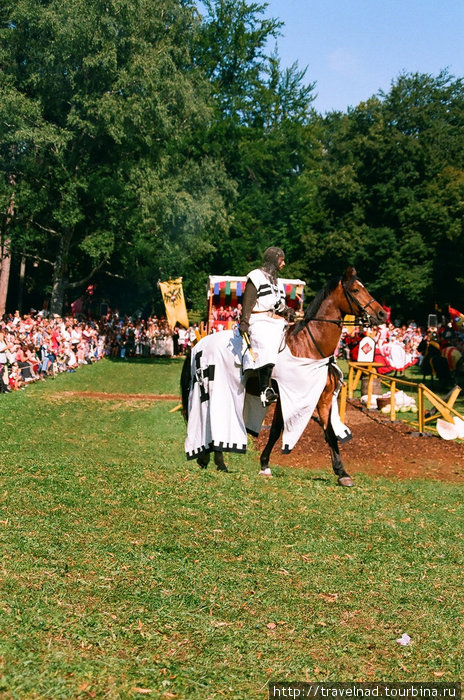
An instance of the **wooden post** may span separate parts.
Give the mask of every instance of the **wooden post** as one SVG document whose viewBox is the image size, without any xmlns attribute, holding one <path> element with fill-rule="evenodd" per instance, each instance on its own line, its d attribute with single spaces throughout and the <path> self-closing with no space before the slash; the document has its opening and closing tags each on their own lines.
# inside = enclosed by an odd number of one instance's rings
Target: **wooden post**
<svg viewBox="0 0 464 700">
<path fill-rule="evenodd" d="M 362 375 L 362 369 L 358 368 L 357 369 L 353 382 L 353 392 L 356 390 Z"/>
<path fill-rule="evenodd" d="M 351 364 L 349 368 L 348 381 L 348 398 L 352 399 L 353 397 L 354 390 L 353 385 L 355 368 L 354 368 Z"/>
<path fill-rule="evenodd" d="M 395 400 L 396 388 L 396 381 L 392 380 L 390 388 L 390 419 L 392 422 L 395 421 L 396 417 L 396 404 Z"/>
<path fill-rule="evenodd" d="M 341 388 L 340 395 L 340 400 L 339 413 L 340 419 L 344 424 L 346 412 L 347 387 L 346 383 L 343 383 Z"/>
<path fill-rule="evenodd" d="M 372 400 L 372 389 L 373 385 L 374 375 L 373 373 L 369 373 L 368 384 L 367 406 L 368 409 L 372 408 L 371 404 Z"/>
<path fill-rule="evenodd" d="M 418 387 L 418 421 L 419 433 L 425 433 L 425 409 L 423 388 L 423 384 L 421 382 Z"/>
<path fill-rule="evenodd" d="M 212 291 L 211 286 L 211 285 L 208 279 L 208 286 L 209 284 L 208 291 L 209 296 L 208 305 L 208 315 L 206 332 L 209 334 L 211 330 L 211 326 L 212 308 L 213 296 L 214 286 Z"/>
</svg>

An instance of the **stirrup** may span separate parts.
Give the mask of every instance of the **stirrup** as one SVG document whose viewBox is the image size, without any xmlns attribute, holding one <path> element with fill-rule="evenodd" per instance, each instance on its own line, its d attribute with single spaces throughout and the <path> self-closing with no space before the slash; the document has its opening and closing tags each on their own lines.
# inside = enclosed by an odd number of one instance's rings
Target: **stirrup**
<svg viewBox="0 0 464 700">
<path fill-rule="evenodd" d="M 260 397 L 261 403 L 263 407 L 267 407 L 271 404 L 276 402 L 278 398 L 278 394 L 274 392 L 274 391 L 271 387 L 267 387 L 264 391 L 261 392 Z"/>
</svg>

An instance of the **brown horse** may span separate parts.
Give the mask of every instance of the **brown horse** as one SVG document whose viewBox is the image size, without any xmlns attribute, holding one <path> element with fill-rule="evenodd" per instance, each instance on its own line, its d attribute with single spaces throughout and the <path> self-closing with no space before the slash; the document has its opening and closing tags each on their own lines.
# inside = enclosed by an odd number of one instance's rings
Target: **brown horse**
<svg viewBox="0 0 464 700">
<path fill-rule="evenodd" d="M 355 324 L 376 325 L 386 322 L 386 312 L 382 307 L 370 294 L 357 277 L 354 267 L 349 267 L 343 277 L 332 281 L 319 293 L 307 309 L 304 318 L 288 327 L 286 337 L 286 346 L 294 358 L 305 358 L 322 361 L 327 358 L 327 379 L 317 402 L 317 410 L 326 441 L 329 447 L 333 469 L 338 479 L 338 483 L 343 486 L 354 486 L 353 481 L 345 469 L 340 456 L 338 444 L 339 440 L 333 428 L 331 417 L 333 398 L 340 386 L 340 375 L 335 369 L 334 354 L 340 339 L 344 316 L 348 314 L 355 316 Z M 278 398 L 268 441 L 260 457 L 261 473 L 270 477 L 269 461 L 272 449 L 282 433 L 284 426 L 281 398 Z M 213 440 L 188 458 L 196 457 L 200 466 L 205 468 L 209 462 L 210 452 L 214 453 L 215 463 L 219 471 L 227 471 L 223 458 L 223 450 L 242 452 L 244 446 L 236 445 L 225 447 Z M 192 376 L 192 366 L 188 358 L 183 369 L 181 381 L 184 413 L 187 417 L 189 391 L 196 380 Z M 215 376 L 209 367 L 202 371 L 204 376 Z M 209 387 L 202 387 L 203 399 L 207 393 L 209 398 Z M 217 345 L 224 343 L 218 338 L 211 341 Z M 207 349 L 210 336 L 202 341 Z M 217 335 L 225 339 L 225 331 Z M 240 391 L 240 385 L 236 380 L 235 387 Z M 225 371 L 234 372 L 233 367 L 229 367 Z M 231 353 L 223 353 L 227 358 Z M 218 372 L 218 362 L 214 370 Z"/>
<path fill-rule="evenodd" d="M 319 293 L 307 309 L 304 319 L 289 327 L 286 340 L 287 345 L 294 356 L 316 359 L 333 356 L 340 339 L 344 315 L 355 315 L 355 323 L 372 326 L 385 323 L 387 315 L 384 309 L 370 294 L 357 277 L 354 267 L 349 267 L 343 278 L 331 282 Z M 338 439 L 333 430 L 330 420 L 332 405 L 332 398 L 338 386 L 339 378 L 335 372 L 329 371 L 326 384 L 317 404 L 317 410 L 320 424 L 324 432 L 325 439 L 329 447 L 333 469 L 338 479 L 338 483 L 343 486 L 353 486 L 354 482 L 345 469 L 339 453 Z M 276 406 L 268 441 L 260 457 L 261 471 L 265 472 L 268 468 L 271 452 L 282 432 L 283 422 L 280 401 Z"/>
</svg>

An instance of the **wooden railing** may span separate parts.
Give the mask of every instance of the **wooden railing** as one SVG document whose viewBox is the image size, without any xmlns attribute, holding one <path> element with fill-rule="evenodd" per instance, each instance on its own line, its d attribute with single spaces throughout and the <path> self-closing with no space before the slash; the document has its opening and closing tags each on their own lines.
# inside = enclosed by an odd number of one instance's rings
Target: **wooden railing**
<svg viewBox="0 0 464 700">
<path fill-rule="evenodd" d="M 343 422 L 346 411 L 346 398 L 352 398 L 362 376 L 368 376 L 367 406 L 372 405 L 373 385 L 375 379 L 385 386 L 389 387 L 391 399 L 389 416 L 391 421 L 395 421 L 397 410 L 394 398 L 398 387 L 407 387 L 409 391 L 417 392 L 417 421 L 406 421 L 417 428 L 420 434 L 424 433 L 427 426 L 436 432 L 436 426 L 429 425 L 438 418 L 442 418 L 452 424 L 454 415 L 464 421 L 464 416 L 454 409 L 454 404 L 462 388 L 456 385 L 443 400 L 422 383 L 417 383 L 394 377 L 379 375 L 376 369 L 380 365 L 376 363 L 367 363 L 349 362 L 348 382 L 342 388 L 340 395 L 340 417 Z M 433 407 L 432 411 L 426 408 L 426 399 Z"/>
</svg>

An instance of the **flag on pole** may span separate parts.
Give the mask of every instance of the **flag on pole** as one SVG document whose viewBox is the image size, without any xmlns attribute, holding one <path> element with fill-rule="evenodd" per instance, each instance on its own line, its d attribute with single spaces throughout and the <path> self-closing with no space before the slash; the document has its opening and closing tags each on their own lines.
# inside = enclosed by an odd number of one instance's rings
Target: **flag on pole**
<svg viewBox="0 0 464 700">
<path fill-rule="evenodd" d="M 160 280 L 159 285 L 165 306 L 167 320 L 170 327 L 174 328 L 177 322 L 188 329 L 189 325 L 182 284 L 182 277 L 179 278 L 162 282 Z"/>
<path fill-rule="evenodd" d="M 450 306 L 448 306 L 448 312 L 452 319 L 452 321 L 455 327 L 459 329 L 462 329 L 464 325 L 464 314 L 454 308 Z"/>
</svg>

